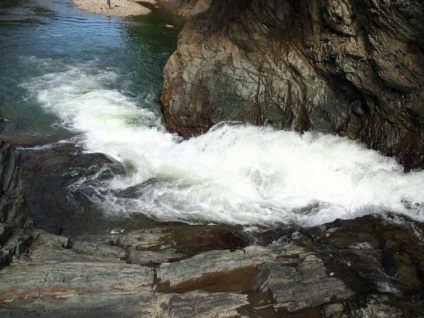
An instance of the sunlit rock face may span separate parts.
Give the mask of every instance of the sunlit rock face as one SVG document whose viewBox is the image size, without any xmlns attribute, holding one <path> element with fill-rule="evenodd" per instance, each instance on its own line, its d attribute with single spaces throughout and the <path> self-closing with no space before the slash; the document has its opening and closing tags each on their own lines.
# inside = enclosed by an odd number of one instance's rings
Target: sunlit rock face
<svg viewBox="0 0 424 318">
<path fill-rule="evenodd" d="M 280 129 L 291 129 L 299 131 L 315 130 L 342 135 L 365 142 L 369 147 L 398 158 L 407 169 L 424 166 L 424 93 L 423 89 L 424 79 L 424 25 L 422 21 L 424 6 L 418 1 L 399 0 L 390 2 L 361 0 L 308 0 L 296 1 L 246 0 L 242 1 L 214 0 L 209 9 L 195 16 L 183 29 L 176 52 L 171 56 L 164 70 L 164 83 L 161 97 L 166 123 L 169 129 L 187 137 L 203 133 L 220 121 L 240 121 L 258 125 L 271 124 Z"/>
<path fill-rule="evenodd" d="M 189 17 L 196 15 L 206 10 L 210 7 L 212 0 L 159 0 L 158 2 L 163 6 L 169 8 L 174 12 L 182 16 Z"/>
</svg>

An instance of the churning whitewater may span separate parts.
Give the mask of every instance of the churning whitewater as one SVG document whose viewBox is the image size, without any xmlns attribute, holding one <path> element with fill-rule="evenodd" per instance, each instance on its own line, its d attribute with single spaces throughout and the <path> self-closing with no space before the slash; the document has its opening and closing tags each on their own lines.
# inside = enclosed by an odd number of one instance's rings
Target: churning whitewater
<svg viewBox="0 0 424 318">
<path fill-rule="evenodd" d="M 143 213 L 157 219 L 192 222 L 219 222 L 237 224 L 268 225 L 282 222 L 306 225 L 315 225 L 341 218 L 352 218 L 363 214 L 393 211 L 424 221 L 424 171 L 405 173 L 395 160 L 385 157 L 355 142 L 339 137 L 314 133 L 299 134 L 294 132 L 278 131 L 268 127 L 256 127 L 233 124 L 220 124 L 204 135 L 184 141 L 177 136 L 166 132 L 161 123 L 160 114 L 154 111 L 155 92 L 145 94 L 142 100 L 110 87 L 121 80 L 119 75 L 111 70 L 99 70 L 87 64 L 78 66 L 68 66 L 32 79 L 22 85 L 38 102 L 45 111 L 53 113 L 60 118 L 60 123 L 69 129 L 80 134 L 80 140 L 87 152 L 101 152 L 123 163 L 128 169 L 128 174 L 115 176 L 112 180 L 94 182 L 98 190 L 91 198 L 96 204 L 101 205 L 105 213 Z M 74 187 L 87 187 L 86 180 L 81 180 Z"/>
</svg>

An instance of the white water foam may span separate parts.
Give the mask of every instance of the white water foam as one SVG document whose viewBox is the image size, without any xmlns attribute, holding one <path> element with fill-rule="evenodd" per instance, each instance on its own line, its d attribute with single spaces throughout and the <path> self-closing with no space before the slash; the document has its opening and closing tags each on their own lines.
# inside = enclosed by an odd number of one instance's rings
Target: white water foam
<svg viewBox="0 0 424 318">
<path fill-rule="evenodd" d="M 55 113 L 70 130 L 82 132 L 85 149 L 90 152 L 101 152 L 134 167 L 130 176 L 119 176 L 101 185 L 108 192 L 97 203 L 102 204 L 109 213 L 143 213 L 162 220 L 177 220 L 191 222 L 220 222 L 236 224 L 268 224 L 293 222 L 304 225 L 315 225 L 341 218 L 352 218 L 363 214 L 393 211 L 424 221 L 424 171 L 403 173 L 402 168 L 393 159 L 387 158 L 355 142 L 339 137 L 313 133 L 298 134 L 294 132 L 278 131 L 269 128 L 238 125 L 220 125 L 204 135 L 184 141 L 162 129 L 159 116 L 147 109 L 151 101 L 138 102 L 125 96 L 118 91 L 104 89 L 120 79 L 111 71 L 87 71 L 85 65 L 35 78 L 24 85 L 34 95 L 45 110 Z"/>
</svg>

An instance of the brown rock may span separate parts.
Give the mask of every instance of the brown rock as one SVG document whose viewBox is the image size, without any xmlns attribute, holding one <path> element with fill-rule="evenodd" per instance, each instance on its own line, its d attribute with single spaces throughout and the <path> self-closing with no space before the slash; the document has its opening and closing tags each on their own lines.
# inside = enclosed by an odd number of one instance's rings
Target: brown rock
<svg viewBox="0 0 424 318">
<path fill-rule="evenodd" d="M 421 141 L 424 137 L 424 57 L 422 53 L 424 28 L 420 18 L 424 15 L 424 7 L 418 1 L 400 0 L 392 4 L 387 2 L 342 0 L 284 1 L 261 0 L 243 1 L 215 0 L 207 12 L 193 18 L 182 30 L 177 50 L 169 59 L 164 70 L 164 82 L 161 98 L 166 123 L 169 129 L 187 137 L 203 133 L 220 121 L 239 121 L 259 125 L 272 122 L 275 128 L 292 129 L 299 131 L 314 130 L 338 134 L 363 141 L 370 147 L 397 157 L 407 168 L 424 167 L 424 145 Z"/>
</svg>

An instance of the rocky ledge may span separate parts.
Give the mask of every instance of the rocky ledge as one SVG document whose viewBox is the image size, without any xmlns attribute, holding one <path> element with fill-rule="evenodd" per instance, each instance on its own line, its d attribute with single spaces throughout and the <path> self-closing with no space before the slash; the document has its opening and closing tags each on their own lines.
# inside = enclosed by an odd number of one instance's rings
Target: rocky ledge
<svg viewBox="0 0 424 318">
<path fill-rule="evenodd" d="M 422 254 L 424 226 L 411 220 L 388 214 L 383 218 L 368 217 L 347 221 L 338 220 L 322 226 L 308 229 L 281 227 L 253 235 L 223 226 L 189 226 L 182 224 L 165 224 L 150 229 L 136 230 L 127 233 L 100 235 L 84 235 L 72 240 L 35 229 L 27 229 L 19 236 L 26 235 L 31 243 L 24 252 L 14 256 L 12 263 L 0 271 L 0 317 L 195 317 L 376 317 L 419 317 L 423 310 L 424 258 Z"/>
<path fill-rule="evenodd" d="M 221 121 L 240 121 L 258 125 L 271 124 L 280 129 L 293 129 L 301 132 L 313 129 L 361 140 L 370 147 L 396 157 L 407 169 L 424 166 L 424 89 L 424 36 L 424 26 L 422 22 L 424 7 L 420 1 L 408 0 L 385 1 L 351 0 L 304 0 L 300 1 L 246 0 L 241 1 L 213 0 L 209 9 L 195 16 L 182 30 L 177 49 L 168 61 L 164 71 L 164 81 L 161 99 L 166 123 L 169 129 L 187 137 L 205 132 L 213 125 Z"/>
</svg>

